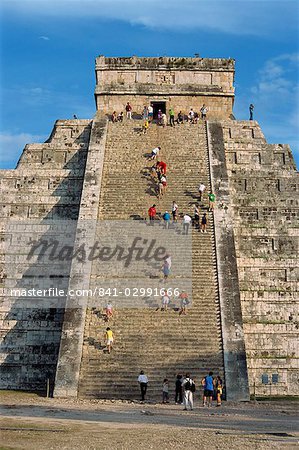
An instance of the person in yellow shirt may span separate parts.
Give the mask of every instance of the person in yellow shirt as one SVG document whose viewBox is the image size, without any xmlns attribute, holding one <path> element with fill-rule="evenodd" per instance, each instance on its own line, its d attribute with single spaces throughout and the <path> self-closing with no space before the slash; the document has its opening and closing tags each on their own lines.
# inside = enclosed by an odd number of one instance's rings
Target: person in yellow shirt
<svg viewBox="0 0 299 450">
<path fill-rule="evenodd" d="M 146 133 L 149 127 L 149 122 L 147 118 L 144 122 L 144 123 L 142 127 L 143 134 L 147 134 Z"/>
<path fill-rule="evenodd" d="M 111 350 L 113 346 L 113 342 L 114 338 L 113 339 L 113 334 L 112 330 L 108 327 L 106 329 L 106 339 L 107 343 L 106 344 L 109 355 L 111 352 Z"/>
</svg>

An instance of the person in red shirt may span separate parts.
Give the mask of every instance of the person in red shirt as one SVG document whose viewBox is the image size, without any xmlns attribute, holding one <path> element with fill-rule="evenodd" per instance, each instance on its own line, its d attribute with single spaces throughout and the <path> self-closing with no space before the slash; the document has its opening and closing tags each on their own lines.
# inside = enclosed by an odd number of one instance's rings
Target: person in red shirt
<svg viewBox="0 0 299 450">
<path fill-rule="evenodd" d="M 159 169 L 160 173 L 165 175 L 166 173 L 166 167 L 167 167 L 165 162 L 162 161 L 158 161 L 157 164 L 157 168 Z"/>
<path fill-rule="evenodd" d="M 154 225 L 154 222 L 156 214 L 156 206 L 154 203 L 154 205 L 150 207 L 148 211 L 149 219 L 151 224 Z"/>
</svg>

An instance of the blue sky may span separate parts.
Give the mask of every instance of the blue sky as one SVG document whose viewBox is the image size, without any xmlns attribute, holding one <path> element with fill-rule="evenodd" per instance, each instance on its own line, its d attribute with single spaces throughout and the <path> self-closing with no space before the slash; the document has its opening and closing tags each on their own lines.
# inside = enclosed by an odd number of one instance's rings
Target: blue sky
<svg viewBox="0 0 299 450">
<path fill-rule="evenodd" d="M 1 168 L 14 168 L 25 144 L 33 142 L 43 142 L 49 135 L 56 119 L 70 118 L 75 114 L 81 118 L 92 118 L 95 112 L 93 92 L 95 83 L 94 68 L 94 58 L 100 54 L 111 56 L 162 56 L 193 56 L 198 53 L 203 57 L 231 57 L 236 59 L 236 96 L 234 112 L 237 119 L 248 119 L 248 104 L 255 103 L 255 114 L 269 143 L 289 143 L 299 166 L 298 130 L 299 116 L 299 1 L 291 0 L 144 0 L 0 0 L 1 14 L 1 86 L 0 131 Z"/>
</svg>

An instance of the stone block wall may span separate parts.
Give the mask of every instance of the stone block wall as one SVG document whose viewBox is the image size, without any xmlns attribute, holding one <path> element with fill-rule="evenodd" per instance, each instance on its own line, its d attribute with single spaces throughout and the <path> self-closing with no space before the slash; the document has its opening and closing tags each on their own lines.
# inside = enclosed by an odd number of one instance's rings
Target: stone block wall
<svg viewBox="0 0 299 450">
<path fill-rule="evenodd" d="M 63 297 L 59 305 L 39 307 L 38 302 L 30 304 L 27 297 L 17 297 L 11 293 L 11 289 L 30 288 L 41 285 L 45 287 L 66 287 L 68 280 L 67 276 L 61 277 L 59 264 L 54 264 L 50 272 L 37 261 L 27 262 L 24 245 L 31 239 L 35 239 L 41 228 L 47 223 L 69 223 L 69 229 L 75 226 L 78 214 L 91 125 L 91 120 L 57 121 L 48 142 L 40 144 L 27 144 L 15 170 L 5 170 L 0 172 L 1 205 L 0 210 L 0 246 L 1 268 L 0 324 L 1 370 L 0 387 L 7 389 L 45 389 L 47 377 L 54 378 L 61 335 L 61 330 L 64 314 Z M 48 276 L 39 281 L 36 277 L 42 277 L 44 273 Z"/>
<path fill-rule="evenodd" d="M 95 96 L 97 110 L 106 113 L 110 113 L 114 110 L 119 111 L 124 110 L 127 101 L 131 101 L 134 112 L 141 113 L 144 105 L 148 105 L 152 101 L 166 101 L 166 112 L 171 105 L 178 111 L 188 113 L 191 107 L 198 111 L 204 102 L 208 107 L 210 117 L 219 118 L 229 118 L 232 112 L 234 93 L 234 61 L 227 59 L 179 58 L 106 58 L 102 56 L 96 59 L 96 83 Z"/>
<path fill-rule="evenodd" d="M 251 394 L 262 395 L 298 395 L 299 383 L 299 356 L 298 281 L 299 277 L 298 260 L 298 214 L 299 210 L 298 183 L 299 179 L 290 149 L 287 145 L 267 143 L 257 121 L 227 121 L 221 122 L 228 170 L 231 202 L 230 211 L 233 217 L 236 245 L 240 291 L 244 326 L 247 360 Z"/>
</svg>

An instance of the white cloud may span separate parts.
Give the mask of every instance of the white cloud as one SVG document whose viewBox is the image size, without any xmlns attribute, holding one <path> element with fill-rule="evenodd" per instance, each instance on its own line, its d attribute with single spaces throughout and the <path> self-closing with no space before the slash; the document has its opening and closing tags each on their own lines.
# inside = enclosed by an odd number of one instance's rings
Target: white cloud
<svg viewBox="0 0 299 450">
<path fill-rule="evenodd" d="M 13 134 L 9 132 L 0 132 L 0 147 L 1 149 L 0 162 L 2 166 L 14 168 L 26 144 L 33 143 L 44 142 L 46 138 L 43 136 L 24 133 Z"/>
<path fill-rule="evenodd" d="M 51 39 L 49 37 L 45 36 L 39 36 L 39 39 L 46 41 L 49 41 Z"/>
<path fill-rule="evenodd" d="M 298 23 L 296 12 L 298 4 L 296 0 L 286 0 L 282 2 L 277 0 L 182 0 L 100 0 L 49 0 L 16 0 L 12 2 L 5 2 L 7 8 L 23 15 L 28 14 L 32 17 L 44 15 L 48 16 L 87 17 L 124 21 L 136 25 L 140 25 L 157 30 L 164 29 L 187 33 L 191 29 L 196 29 L 217 31 L 240 35 L 262 35 L 266 36 L 270 33 L 280 39 L 291 30 L 295 30 Z"/>
</svg>

